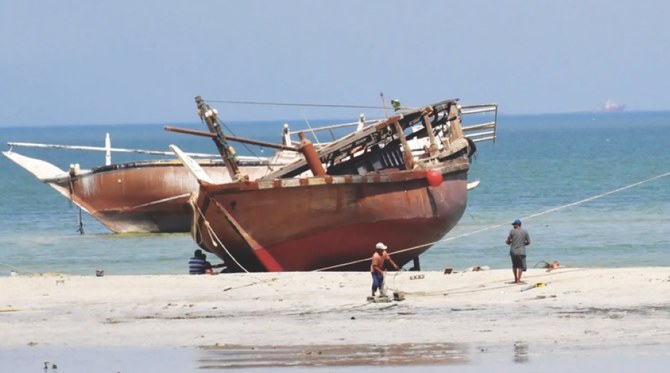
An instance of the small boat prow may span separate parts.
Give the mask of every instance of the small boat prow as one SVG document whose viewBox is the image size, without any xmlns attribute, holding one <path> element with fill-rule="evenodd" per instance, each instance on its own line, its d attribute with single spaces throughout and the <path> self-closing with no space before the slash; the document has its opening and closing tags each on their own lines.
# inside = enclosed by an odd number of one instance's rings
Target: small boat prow
<svg viewBox="0 0 670 373">
<path fill-rule="evenodd" d="M 68 176 L 67 172 L 48 162 L 41 160 L 25 156 L 10 150 L 2 152 L 2 154 L 32 174 L 43 182 Z"/>
</svg>

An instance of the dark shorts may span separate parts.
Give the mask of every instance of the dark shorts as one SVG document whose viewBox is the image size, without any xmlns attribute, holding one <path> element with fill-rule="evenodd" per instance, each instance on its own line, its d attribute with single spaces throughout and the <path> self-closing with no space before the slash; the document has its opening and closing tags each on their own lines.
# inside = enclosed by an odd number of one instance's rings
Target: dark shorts
<svg viewBox="0 0 670 373">
<path fill-rule="evenodd" d="M 524 271 L 528 270 L 527 269 L 526 262 L 526 255 L 515 255 L 511 254 L 512 266 L 515 269 L 520 268 Z"/>
</svg>

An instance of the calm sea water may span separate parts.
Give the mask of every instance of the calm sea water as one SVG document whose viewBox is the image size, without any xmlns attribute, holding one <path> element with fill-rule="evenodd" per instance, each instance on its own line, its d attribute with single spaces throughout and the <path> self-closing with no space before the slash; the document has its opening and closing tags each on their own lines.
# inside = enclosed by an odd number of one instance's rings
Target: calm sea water
<svg viewBox="0 0 670 373">
<path fill-rule="evenodd" d="M 469 193 L 468 208 L 457 227 L 420 258 L 423 270 L 462 269 L 477 265 L 498 268 L 509 268 L 508 249 L 504 243 L 511 221 L 520 217 L 534 242 L 529 248 L 528 266 L 542 265 L 542 261 L 558 260 L 565 266 L 604 267 L 670 265 L 670 242 L 668 226 L 670 210 L 670 112 L 592 113 L 523 116 L 498 116 L 498 138 L 495 144 L 480 142 L 478 155 L 472 164 L 470 179 L 480 179 L 481 185 Z M 24 273 L 94 274 L 100 268 L 107 274 L 186 274 L 186 261 L 196 247 L 188 234 L 134 235 L 113 234 L 89 216 L 83 214 L 84 236 L 78 233 L 79 210 L 67 200 L 4 157 L 0 157 L 0 220 L 0 275 L 9 275 L 11 269 Z M 162 125 L 140 125 L 31 127 L 27 128 L 0 128 L 0 139 L 3 145 L 10 141 L 78 145 L 103 146 L 105 133 L 110 133 L 113 147 L 168 150 L 168 144 L 176 144 L 190 152 L 214 152 L 211 140 L 163 131 Z M 72 162 L 84 168 L 104 164 L 104 153 L 16 148 L 16 152 L 49 161 L 66 170 Z M 279 143 L 282 121 L 255 123 L 229 123 L 230 128 L 238 135 Z M 269 155 L 270 150 L 238 148 L 239 153 Z M 137 159 L 137 155 L 113 154 L 114 163 Z M 180 125 L 203 130 L 201 123 Z M 305 124 L 290 124 L 295 130 Z"/>
</svg>

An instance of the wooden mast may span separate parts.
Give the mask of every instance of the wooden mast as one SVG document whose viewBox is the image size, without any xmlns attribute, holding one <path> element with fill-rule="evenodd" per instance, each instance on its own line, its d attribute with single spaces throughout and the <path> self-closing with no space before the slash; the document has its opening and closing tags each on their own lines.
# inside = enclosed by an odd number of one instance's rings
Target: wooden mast
<svg viewBox="0 0 670 373">
<path fill-rule="evenodd" d="M 236 153 L 233 147 L 229 145 L 219 123 L 217 110 L 211 108 L 199 95 L 195 99 L 198 110 L 198 114 L 208 127 L 211 133 L 215 134 L 213 140 L 230 174 L 234 175 L 234 180 L 241 181 L 242 179 L 235 157 Z"/>
</svg>

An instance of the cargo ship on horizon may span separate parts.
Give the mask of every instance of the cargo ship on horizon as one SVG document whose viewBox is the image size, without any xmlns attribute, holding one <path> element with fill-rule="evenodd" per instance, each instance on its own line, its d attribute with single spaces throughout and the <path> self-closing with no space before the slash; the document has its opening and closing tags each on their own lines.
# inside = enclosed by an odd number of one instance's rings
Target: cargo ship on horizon
<svg viewBox="0 0 670 373">
<path fill-rule="evenodd" d="M 607 112 L 617 112 L 624 111 L 626 106 L 624 105 L 626 104 L 619 104 L 610 99 L 608 99 L 605 103 L 600 111 Z"/>
</svg>

